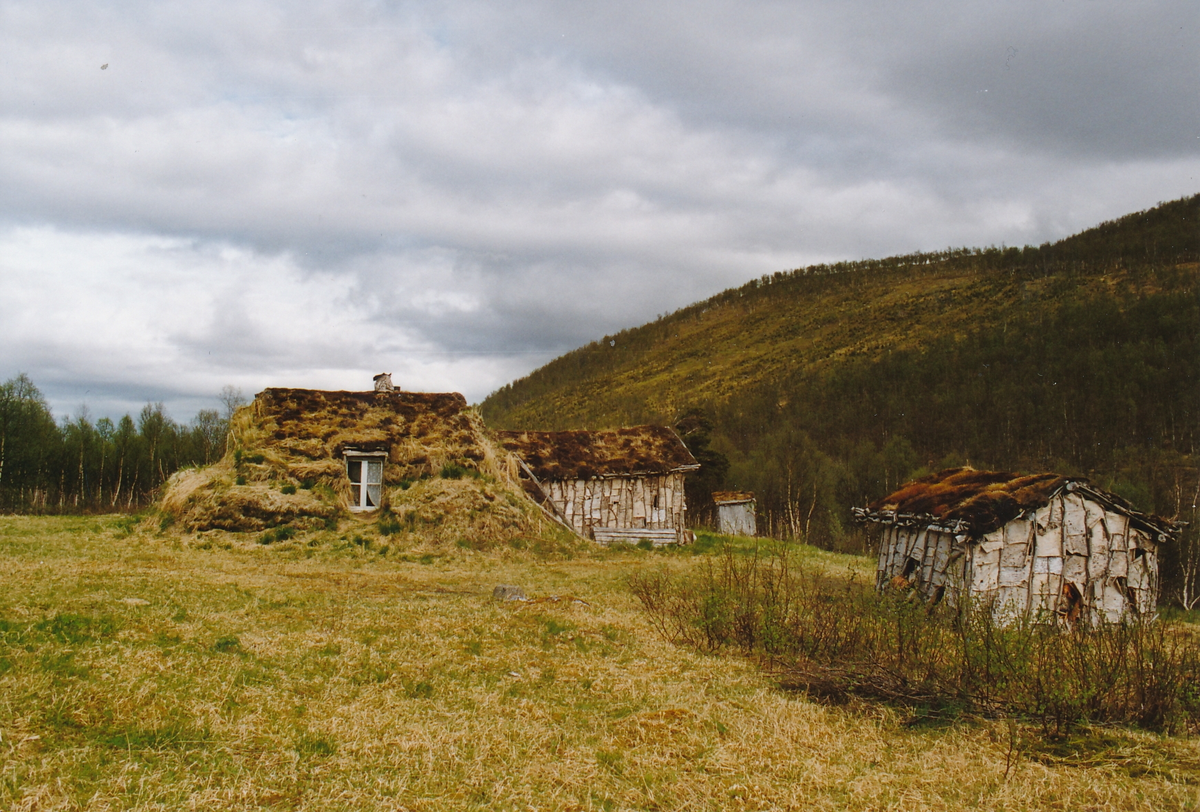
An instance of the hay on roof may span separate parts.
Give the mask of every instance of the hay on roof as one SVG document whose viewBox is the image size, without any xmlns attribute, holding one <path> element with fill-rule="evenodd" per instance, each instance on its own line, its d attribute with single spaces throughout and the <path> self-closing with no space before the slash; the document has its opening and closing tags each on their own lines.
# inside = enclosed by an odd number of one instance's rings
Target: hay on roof
<svg viewBox="0 0 1200 812">
<path fill-rule="evenodd" d="M 647 425 L 607 430 L 542 432 L 524 431 L 500 431 L 495 434 L 503 448 L 518 455 L 539 480 L 571 480 L 648 475 L 661 475 L 698 469 L 699 465 L 675 432 L 664 426 Z"/>
<path fill-rule="evenodd" d="M 346 392 L 277 388 L 264 390 L 232 419 L 228 452 L 220 462 L 203 469 L 178 472 L 168 483 L 160 506 L 186 530 L 256 531 L 285 524 L 300 528 L 320 527 L 348 517 L 354 499 L 344 456 L 350 451 L 387 453 L 382 475 L 383 512 L 396 516 L 403 530 L 433 541 L 462 541 L 472 546 L 487 546 L 488 540 L 510 535 L 537 535 L 546 529 L 540 509 L 525 497 L 518 483 L 497 464 L 497 453 L 478 415 L 458 393 Z M 375 520 L 375 514 L 361 514 L 363 520 Z"/>
</svg>

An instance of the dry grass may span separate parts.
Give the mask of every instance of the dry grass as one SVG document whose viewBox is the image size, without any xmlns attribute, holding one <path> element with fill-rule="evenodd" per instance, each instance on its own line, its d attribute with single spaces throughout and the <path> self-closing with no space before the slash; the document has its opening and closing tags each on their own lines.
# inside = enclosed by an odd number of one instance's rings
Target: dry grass
<svg viewBox="0 0 1200 812">
<path fill-rule="evenodd" d="M 358 526 L 349 508 L 354 501 L 342 451 L 348 446 L 388 452 L 383 471 L 382 515 L 395 523 L 388 534 L 404 533 L 407 537 L 444 544 L 462 542 L 478 550 L 534 539 L 543 545 L 559 546 L 563 535 L 541 509 L 525 495 L 512 467 L 504 463 L 481 418 L 456 394 L 328 392 L 324 391 L 267 389 L 233 416 L 228 454 L 212 466 L 177 471 L 167 483 L 158 507 L 167 520 L 191 531 L 258 532 L 282 528 L 288 533 Z"/>
<path fill-rule="evenodd" d="M 690 568 L 704 556 L 631 550 L 546 559 L 510 549 L 489 553 L 405 542 L 371 536 L 371 546 L 321 535 L 266 547 L 233 535 L 152 538 L 124 532 L 122 520 L 4 517 L 0 519 L 0 564 L 7 576 L 0 597 L 0 807 L 16 809 L 780 809 L 1195 809 L 1200 802 L 1200 749 L 1195 742 L 1111 730 L 1061 751 L 1036 750 L 1024 732 L 984 724 L 913 728 L 894 710 L 828 708 L 775 690 L 768 678 L 740 659 L 710 657 L 671 646 L 654 635 L 625 586 L 625 573 L 645 567 Z M 490 589 L 498 583 L 520 584 L 532 597 L 571 595 L 583 600 L 493 603 Z M 862 564 L 824 554 L 818 562 L 832 570 Z"/>
</svg>

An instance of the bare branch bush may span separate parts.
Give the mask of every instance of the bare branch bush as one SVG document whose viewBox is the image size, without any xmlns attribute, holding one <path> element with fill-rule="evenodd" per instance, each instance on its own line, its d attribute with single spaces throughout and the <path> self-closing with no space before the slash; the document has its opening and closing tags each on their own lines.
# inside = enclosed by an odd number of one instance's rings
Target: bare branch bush
<svg viewBox="0 0 1200 812">
<path fill-rule="evenodd" d="M 1191 676 L 1200 668 L 1200 647 L 1191 633 L 1167 622 L 1134 621 L 1090 627 L 1080 624 L 1068 629 L 1032 621 L 1002 626 L 990 605 L 967 605 L 954 610 L 893 593 L 879 594 L 867 585 L 803 570 L 786 545 L 740 553 L 730 547 L 688 575 L 674 576 L 661 572 L 631 576 L 629 583 L 651 623 L 670 641 L 708 652 L 729 651 L 756 658 L 777 673 L 781 686 L 838 702 L 853 696 L 920 707 L 932 715 L 973 714 L 1020 718 L 1039 724 L 1045 734 L 1059 737 L 1084 722 L 1131 724 L 1153 730 L 1192 730 L 1200 726 L 1200 692 Z"/>
</svg>

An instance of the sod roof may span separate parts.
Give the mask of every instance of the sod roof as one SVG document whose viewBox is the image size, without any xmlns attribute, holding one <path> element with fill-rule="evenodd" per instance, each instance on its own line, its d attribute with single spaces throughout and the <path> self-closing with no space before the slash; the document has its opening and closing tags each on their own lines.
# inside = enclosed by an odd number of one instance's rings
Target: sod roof
<svg viewBox="0 0 1200 812">
<path fill-rule="evenodd" d="M 747 503 L 755 501 L 755 496 L 753 492 L 735 491 L 716 491 L 712 493 L 712 501 L 718 505 L 730 505 Z"/>
<path fill-rule="evenodd" d="M 338 453 L 345 444 L 360 448 L 373 444 L 384 444 L 397 439 L 446 431 L 447 426 L 457 426 L 465 419 L 462 414 L 468 405 L 459 393 L 374 392 L 336 391 L 284 388 L 268 388 L 256 396 L 253 406 L 259 418 L 270 425 L 270 440 L 318 439 L 326 442 L 325 453 Z"/>
<path fill-rule="evenodd" d="M 501 446 L 519 457 L 539 480 L 564 480 L 624 476 L 657 475 L 698 469 L 699 465 L 675 432 L 668 427 L 648 425 L 608 430 L 543 432 L 525 431 L 501 431 L 496 433 Z"/>
<path fill-rule="evenodd" d="M 483 535 L 488 518 L 473 507 L 481 498 L 488 506 L 499 505 L 495 493 L 510 487 L 495 466 L 496 451 L 479 417 L 458 393 L 362 392 L 268 388 L 232 417 L 227 454 L 218 462 L 200 470 L 182 472 L 169 480 L 160 506 L 179 520 L 180 526 L 190 530 L 256 531 L 287 523 L 304 530 L 335 522 L 358 503 L 347 473 L 346 455 L 351 451 L 387 454 L 381 477 L 385 503 L 396 515 L 429 507 L 429 526 L 448 530 L 461 512 L 466 531 Z M 517 533 L 530 528 L 521 509 L 495 521 Z M 471 472 L 491 475 L 497 484 L 488 486 Z M 422 498 L 441 507 L 417 504 Z"/>
<path fill-rule="evenodd" d="M 857 513 L 861 519 L 883 521 L 902 515 L 944 526 L 960 525 L 974 536 L 984 535 L 1029 511 L 1043 507 L 1064 488 L 1077 491 L 1110 509 L 1130 517 L 1134 522 L 1154 533 L 1173 534 L 1176 528 L 1170 521 L 1137 511 L 1121 497 L 1094 487 L 1085 479 L 1049 473 L 1027 475 L 1009 472 L 982 471 L 967 467 L 948 469 L 916 479 Z"/>
</svg>

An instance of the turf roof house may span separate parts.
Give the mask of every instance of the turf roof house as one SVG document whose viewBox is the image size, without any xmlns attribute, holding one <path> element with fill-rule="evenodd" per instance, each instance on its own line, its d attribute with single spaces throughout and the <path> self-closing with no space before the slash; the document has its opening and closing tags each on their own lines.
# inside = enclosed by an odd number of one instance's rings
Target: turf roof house
<svg viewBox="0 0 1200 812">
<path fill-rule="evenodd" d="M 683 543 L 691 539 L 686 527 L 684 475 L 701 467 L 672 429 L 661 426 L 643 426 L 597 431 L 563 431 L 557 432 L 497 431 L 498 441 L 519 467 L 528 491 L 576 532 L 600 543 L 650 541 L 656 545 Z"/>
<path fill-rule="evenodd" d="M 990 605 L 996 618 L 1101 622 L 1115 622 L 1127 616 L 1154 617 L 1159 589 L 1157 560 L 1160 547 L 1178 531 L 1170 521 L 1136 511 L 1124 499 L 1090 485 L 1086 480 L 1050 474 L 1027 475 L 956 468 L 919 478 L 864 509 L 855 509 L 856 519 L 882 529 L 877 574 L 877 587 L 915 589 L 925 600 Z"/>
<path fill-rule="evenodd" d="M 472 532 L 482 522 L 499 535 L 530 529 L 530 517 L 542 513 L 503 472 L 497 461 L 497 451 L 479 417 L 460 394 L 393 391 L 357 392 L 270 388 L 258 394 L 250 405 L 239 410 L 231 422 L 228 455 L 211 467 L 178 472 L 167 485 L 161 506 L 189 530 L 255 531 L 287 523 L 298 528 L 322 526 L 350 513 L 371 519 L 380 508 L 389 508 L 401 519 L 409 519 L 431 533 Z M 483 477 L 463 476 L 463 471 L 489 474 Z"/>
</svg>

